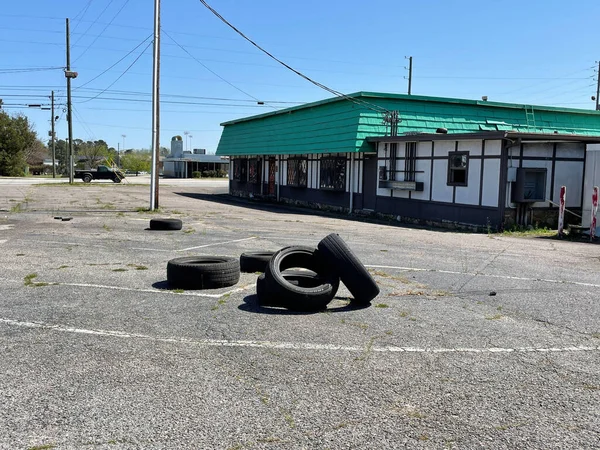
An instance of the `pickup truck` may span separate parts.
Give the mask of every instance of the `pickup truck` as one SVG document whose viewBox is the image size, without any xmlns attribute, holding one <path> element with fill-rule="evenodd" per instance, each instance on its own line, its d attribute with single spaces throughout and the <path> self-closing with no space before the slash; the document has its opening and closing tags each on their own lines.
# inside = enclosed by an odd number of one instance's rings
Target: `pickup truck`
<svg viewBox="0 0 600 450">
<path fill-rule="evenodd" d="M 118 169 L 114 169 L 103 165 L 99 165 L 97 169 L 81 170 L 75 170 L 75 177 L 83 180 L 83 182 L 88 183 L 95 179 L 109 179 L 116 183 L 120 183 L 125 176 L 123 172 Z"/>
</svg>

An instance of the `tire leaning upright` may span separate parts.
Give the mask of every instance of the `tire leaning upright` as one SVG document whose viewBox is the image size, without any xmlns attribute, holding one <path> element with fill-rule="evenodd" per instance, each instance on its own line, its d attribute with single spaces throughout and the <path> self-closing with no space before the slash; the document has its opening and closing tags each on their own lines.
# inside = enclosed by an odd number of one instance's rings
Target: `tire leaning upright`
<svg viewBox="0 0 600 450">
<path fill-rule="evenodd" d="M 330 265 L 334 271 L 338 274 L 341 280 L 351 293 L 357 303 L 363 304 L 367 304 L 381 292 L 375 281 L 361 262 L 338 234 L 332 233 L 325 237 L 319 242 L 318 247 L 321 256 L 326 264 Z"/>
</svg>

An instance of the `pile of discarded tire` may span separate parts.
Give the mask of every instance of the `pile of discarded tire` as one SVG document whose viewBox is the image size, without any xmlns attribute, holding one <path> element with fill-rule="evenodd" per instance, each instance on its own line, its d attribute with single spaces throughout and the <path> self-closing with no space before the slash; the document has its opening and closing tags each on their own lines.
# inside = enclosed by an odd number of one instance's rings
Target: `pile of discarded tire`
<svg viewBox="0 0 600 450">
<path fill-rule="evenodd" d="M 366 305 L 379 294 L 379 287 L 361 262 L 338 234 L 330 234 L 320 241 L 316 248 L 304 246 L 291 246 L 283 248 L 276 252 L 245 252 L 238 258 L 219 256 L 193 256 L 176 258 L 167 262 L 167 280 L 171 288 L 180 289 L 215 289 L 232 286 L 239 282 L 240 272 L 251 273 L 261 273 L 257 280 L 256 288 L 259 305 L 265 307 L 280 307 L 295 311 L 317 311 L 325 309 L 335 296 L 341 280 L 353 296 L 352 304 Z"/>
<path fill-rule="evenodd" d="M 353 304 L 366 305 L 379 294 L 379 287 L 364 266 L 338 234 L 330 234 L 320 241 L 316 249 L 311 247 L 299 246 L 286 247 L 276 252 L 250 252 L 242 254 L 240 258 L 240 267 L 242 272 L 264 272 L 258 278 L 256 287 L 259 306 L 266 307 L 281 307 L 294 311 L 317 311 L 325 309 L 335 296 L 341 280 L 353 296 Z"/>
</svg>

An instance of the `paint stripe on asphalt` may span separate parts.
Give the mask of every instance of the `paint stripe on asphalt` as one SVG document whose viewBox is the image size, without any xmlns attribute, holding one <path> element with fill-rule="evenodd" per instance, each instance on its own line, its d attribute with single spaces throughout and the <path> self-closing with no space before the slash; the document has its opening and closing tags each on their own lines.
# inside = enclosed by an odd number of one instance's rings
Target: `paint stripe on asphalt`
<svg viewBox="0 0 600 450">
<path fill-rule="evenodd" d="M 376 265 L 364 265 L 368 268 L 375 268 L 392 269 L 405 271 L 424 272 L 431 272 L 440 273 L 461 275 L 480 276 L 503 279 L 508 279 L 526 281 L 533 281 L 554 283 L 561 284 L 569 284 L 590 287 L 600 287 L 600 284 L 587 283 L 574 281 L 534 278 L 512 276 L 506 275 L 500 275 L 480 273 L 463 272 L 444 270 L 432 269 L 416 268 L 396 266 Z"/>
<path fill-rule="evenodd" d="M 180 252 L 198 249 L 212 246 L 223 245 L 250 240 L 257 239 L 257 237 L 248 237 L 250 238 L 246 238 L 228 241 L 215 243 L 196 246 L 178 250 L 176 251 Z"/>
<path fill-rule="evenodd" d="M 241 347 L 279 349 L 329 351 L 358 352 L 364 352 L 367 347 L 349 346 L 330 344 L 297 343 L 247 340 L 205 339 L 196 340 L 184 338 L 166 337 L 157 337 L 141 334 L 99 329 L 86 329 L 60 325 L 52 325 L 39 322 L 21 321 L 4 318 L 0 318 L 0 323 L 11 326 L 36 329 L 42 329 L 67 333 L 92 335 L 130 339 L 150 340 L 159 342 L 192 344 L 207 347 Z M 465 353 L 469 354 L 538 353 L 593 352 L 600 351 L 600 347 L 584 346 L 550 347 L 545 348 L 529 347 L 501 348 L 494 347 L 490 348 L 472 348 L 468 347 L 446 348 L 414 347 L 384 346 L 380 347 L 369 347 L 369 351 L 380 353 Z"/>
</svg>

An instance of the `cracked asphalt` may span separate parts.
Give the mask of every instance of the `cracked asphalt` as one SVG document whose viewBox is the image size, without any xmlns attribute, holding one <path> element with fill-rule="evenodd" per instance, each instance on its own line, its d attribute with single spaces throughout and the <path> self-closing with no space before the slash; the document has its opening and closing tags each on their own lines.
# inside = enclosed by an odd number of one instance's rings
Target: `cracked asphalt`
<svg viewBox="0 0 600 450">
<path fill-rule="evenodd" d="M 243 202 L 228 198 L 226 181 L 161 180 L 160 213 L 145 212 L 149 199 L 148 177 L 139 177 L 119 186 L 111 183 L 34 183 L 29 179 L 0 179 L 0 449 L 371 449 L 402 448 L 509 449 L 600 448 L 600 246 L 538 237 L 459 233 L 368 222 L 306 210 Z M 254 274 L 243 274 L 236 287 L 205 291 L 172 291 L 166 283 L 167 260 L 188 255 L 221 255 L 238 257 L 244 251 L 277 249 L 294 244 L 315 245 L 328 233 L 338 232 L 371 271 L 382 291 L 368 308 L 354 309 L 344 286 L 325 312 L 306 314 L 256 306 Z M 151 217 L 176 217 L 184 220 L 182 231 L 154 232 L 147 229 Z"/>
</svg>

